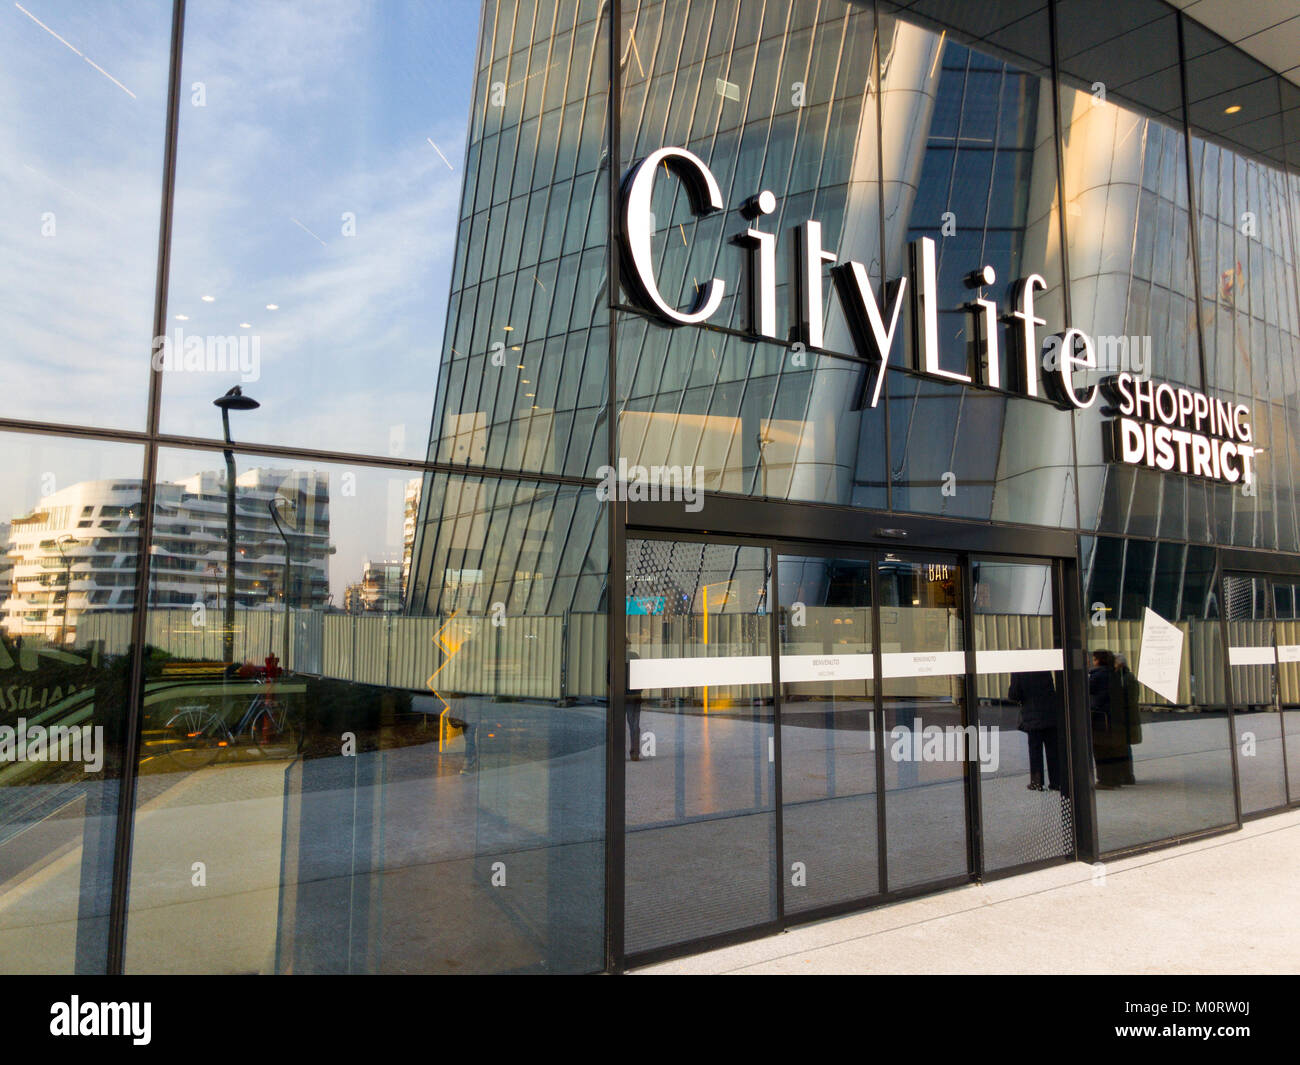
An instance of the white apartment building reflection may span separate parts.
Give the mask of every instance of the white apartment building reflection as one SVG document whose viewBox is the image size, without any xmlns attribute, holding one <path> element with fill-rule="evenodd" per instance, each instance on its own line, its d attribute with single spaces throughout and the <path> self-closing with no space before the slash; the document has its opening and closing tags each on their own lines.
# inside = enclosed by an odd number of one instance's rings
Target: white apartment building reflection
<svg viewBox="0 0 1300 1065">
<path fill-rule="evenodd" d="M 46 496 L 27 513 L 10 520 L 4 554 L 4 598 L 0 605 L 0 627 L 9 637 L 38 636 L 55 643 L 73 643 L 79 616 L 94 612 L 129 613 L 134 604 L 141 507 L 141 480 L 119 479 L 80 482 Z M 328 601 L 329 515 L 328 474 L 318 471 L 260 468 L 247 470 L 236 479 L 236 605 L 238 609 L 279 610 L 287 603 L 294 608 L 323 608 Z M 224 475 L 213 470 L 157 486 L 149 607 L 225 606 L 227 500 Z M 276 507 L 279 529 L 270 511 Z"/>
</svg>

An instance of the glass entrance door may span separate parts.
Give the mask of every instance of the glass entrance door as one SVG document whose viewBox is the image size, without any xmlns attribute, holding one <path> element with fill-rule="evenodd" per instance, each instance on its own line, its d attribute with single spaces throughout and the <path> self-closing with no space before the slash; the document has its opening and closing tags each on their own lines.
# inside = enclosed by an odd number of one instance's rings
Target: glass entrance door
<svg viewBox="0 0 1300 1065">
<path fill-rule="evenodd" d="M 1274 629 L 1274 592 L 1268 578 L 1230 574 L 1224 576 L 1224 600 L 1228 634 L 1228 659 L 1233 703 L 1241 813 L 1244 817 L 1281 807 L 1287 803 L 1286 747 L 1279 694 L 1278 647 Z M 1286 657 L 1292 658 L 1289 644 Z"/>
<path fill-rule="evenodd" d="M 628 665 L 625 824 L 625 949 L 629 955 L 770 922 L 777 918 L 775 760 L 769 613 L 770 553 L 766 548 L 653 539 L 628 540 L 626 615 Z"/>
<path fill-rule="evenodd" d="M 986 755 L 981 759 L 979 778 L 984 873 L 1072 855 L 1074 842 L 1067 736 L 1064 659 L 1056 607 L 1054 563 L 984 559 L 973 561 L 974 611 L 978 738 Z"/>
<path fill-rule="evenodd" d="M 741 930 L 760 928 L 1016 866 L 1067 856 L 1073 852 L 1064 683 L 1054 564 L 867 549 L 852 553 L 646 537 L 628 540 L 624 936 L 626 954 L 635 957 Z"/>
<path fill-rule="evenodd" d="M 784 554 L 778 555 L 781 690 L 780 743 L 785 911 L 796 914 L 875 895 L 883 889 L 880 875 L 879 724 L 875 701 L 875 623 L 873 613 L 873 564 L 869 559 Z"/>
<path fill-rule="evenodd" d="M 969 762 L 966 703 L 967 677 L 962 568 L 953 556 L 918 557 L 883 552 L 878 561 L 881 690 L 885 746 L 884 771 L 887 888 L 890 892 L 968 874 L 973 870 L 968 839 L 967 771 Z"/>
</svg>

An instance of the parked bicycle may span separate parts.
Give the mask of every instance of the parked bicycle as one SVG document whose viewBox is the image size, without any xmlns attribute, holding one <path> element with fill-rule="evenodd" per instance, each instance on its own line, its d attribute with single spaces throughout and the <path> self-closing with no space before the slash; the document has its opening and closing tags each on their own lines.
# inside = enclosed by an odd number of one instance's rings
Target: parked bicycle
<svg viewBox="0 0 1300 1065">
<path fill-rule="evenodd" d="M 271 692 L 257 692 L 233 728 L 225 716 L 205 702 L 180 707 L 163 725 L 161 743 L 163 753 L 178 767 L 187 770 L 203 768 L 213 763 L 224 751 L 251 744 L 269 758 L 291 758 L 300 752 L 302 737 L 288 706 Z"/>
</svg>

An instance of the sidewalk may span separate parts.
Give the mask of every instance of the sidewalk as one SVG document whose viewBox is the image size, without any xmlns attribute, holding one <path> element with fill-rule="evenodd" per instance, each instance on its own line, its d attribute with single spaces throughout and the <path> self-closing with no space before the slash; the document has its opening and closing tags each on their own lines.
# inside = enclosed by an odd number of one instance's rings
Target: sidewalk
<svg viewBox="0 0 1300 1065">
<path fill-rule="evenodd" d="M 1076 863 L 813 924 L 753 942 L 636 970 L 646 974 L 1023 973 L 1294 973 L 1300 970 L 1300 810 L 1249 822 L 1241 831 L 1105 864 L 1104 872 Z"/>
</svg>

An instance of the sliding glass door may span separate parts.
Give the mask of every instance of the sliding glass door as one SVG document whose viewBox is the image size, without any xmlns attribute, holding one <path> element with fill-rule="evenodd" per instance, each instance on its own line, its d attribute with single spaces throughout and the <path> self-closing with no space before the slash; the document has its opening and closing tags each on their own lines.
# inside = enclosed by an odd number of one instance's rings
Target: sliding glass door
<svg viewBox="0 0 1300 1065">
<path fill-rule="evenodd" d="M 785 911 L 796 914 L 877 894 L 881 890 L 877 726 L 874 673 L 873 565 L 869 560 L 783 553 L 778 557 L 781 697 L 780 734 Z"/>
<path fill-rule="evenodd" d="M 624 937 L 626 954 L 641 959 L 687 944 L 955 883 L 980 873 L 1069 856 L 1073 851 L 1064 666 L 1057 612 L 1056 567 L 1051 563 L 879 550 L 839 551 L 645 535 L 628 541 L 626 616 Z"/>
<path fill-rule="evenodd" d="M 777 918 L 775 761 L 769 615 L 770 553 L 766 548 L 710 543 L 631 538 L 628 542 L 626 735 L 625 948 L 631 954 L 770 922 Z"/>
<path fill-rule="evenodd" d="M 1240 802 L 1243 817 L 1275 809 L 1287 803 L 1286 741 L 1279 687 L 1279 654 L 1285 646 L 1285 658 L 1293 658 L 1291 645 L 1279 644 L 1275 633 L 1273 585 L 1266 577 L 1228 574 L 1224 578 L 1224 600 L 1228 639 L 1228 660 L 1232 691 Z M 1293 673 L 1289 667 L 1286 672 L 1289 681 Z"/>
</svg>

